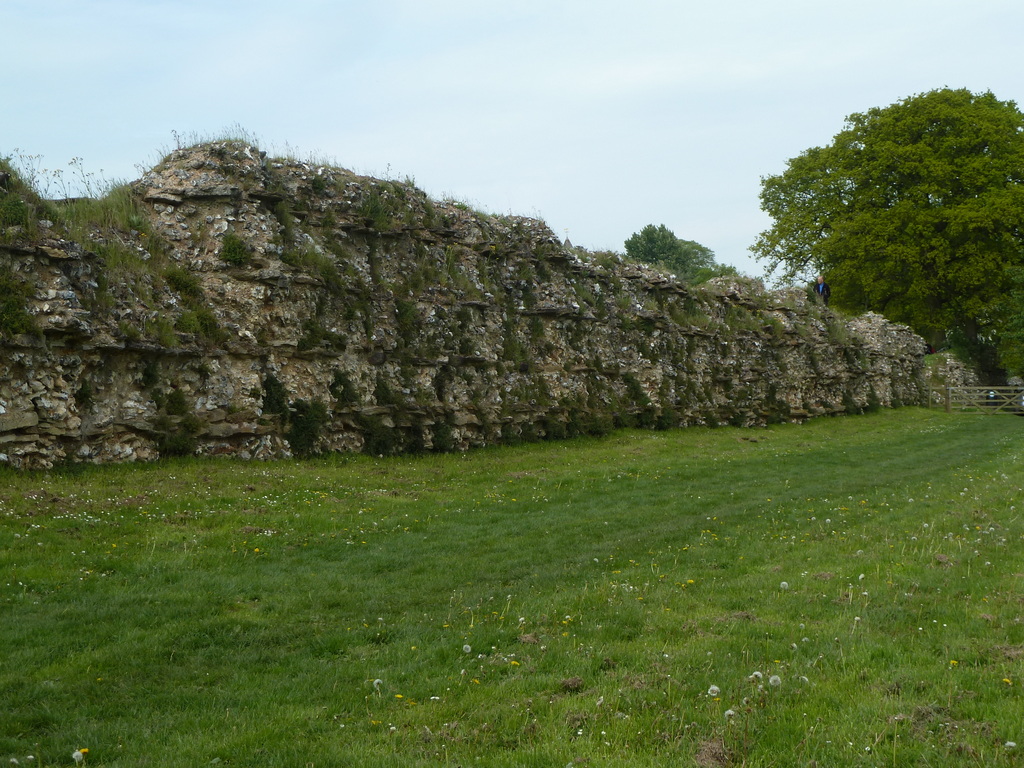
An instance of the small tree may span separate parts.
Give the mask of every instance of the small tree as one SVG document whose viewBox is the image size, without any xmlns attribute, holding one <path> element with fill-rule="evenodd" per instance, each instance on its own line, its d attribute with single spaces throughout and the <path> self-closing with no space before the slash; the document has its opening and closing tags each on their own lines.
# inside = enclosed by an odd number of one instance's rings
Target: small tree
<svg viewBox="0 0 1024 768">
<path fill-rule="evenodd" d="M 664 268 L 674 273 L 682 281 L 693 284 L 724 274 L 735 274 L 736 270 L 732 267 L 716 264 L 713 250 L 696 242 L 679 238 L 663 224 L 658 226 L 648 225 L 625 241 L 626 256 L 635 261 Z"/>
</svg>

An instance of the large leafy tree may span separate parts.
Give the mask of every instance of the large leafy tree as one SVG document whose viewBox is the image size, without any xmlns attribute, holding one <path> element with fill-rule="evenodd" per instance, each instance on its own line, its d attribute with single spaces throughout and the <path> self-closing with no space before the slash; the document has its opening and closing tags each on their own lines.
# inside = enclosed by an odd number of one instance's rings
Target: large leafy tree
<svg viewBox="0 0 1024 768">
<path fill-rule="evenodd" d="M 626 255 L 632 260 L 664 268 L 676 274 L 679 279 L 688 283 L 698 283 L 723 274 L 735 274 L 735 268 L 716 263 L 714 251 L 699 243 L 679 238 L 663 224 L 658 226 L 648 225 L 625 241 Z"/>
<path fill-rule="evenodd" d="M 910 325 L 934 342 L 953 332 L 971 341 L 990 339 L 998 329 L 1013 266 L 1024 264 L 1024 116 L 1013 102 L 1000 101 L 990 92 L 975 94 L 963 89 L 941 89 L 907 98 L 887 107 L 851 115 L 829 146 L 811 148 L 792 160 L 781 175 L 762 178 L 761 203 L 775 224 L 761 235 L 752 249 L 773 271 L 781 267 L 786 278 L 823 272 L 832 286 L 832 305 L 853 310 L 873 310 Z"/>
<path fill-rule="evenodd" d="M 1024 267 L 1017 267 L 1010 270 L 1010 287 L 1003 302 L 998 309 L 1001 362 L 1009 374 L 1024 377 Z"/>
</svg>

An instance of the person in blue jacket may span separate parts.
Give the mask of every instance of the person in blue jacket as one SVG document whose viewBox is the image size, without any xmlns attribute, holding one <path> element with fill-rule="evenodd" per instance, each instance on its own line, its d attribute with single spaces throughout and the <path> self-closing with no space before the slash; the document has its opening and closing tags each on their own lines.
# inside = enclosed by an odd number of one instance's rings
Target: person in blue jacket
<svg viewBox="0 0 1024 768">
<path fill-rule="evenodd" d="M 826 306 L 828 306 L 831 293 L 831 289 L 820 274 L 817 278 L 817 283 L 814 288 L 816 294 Z"/>
</svg>

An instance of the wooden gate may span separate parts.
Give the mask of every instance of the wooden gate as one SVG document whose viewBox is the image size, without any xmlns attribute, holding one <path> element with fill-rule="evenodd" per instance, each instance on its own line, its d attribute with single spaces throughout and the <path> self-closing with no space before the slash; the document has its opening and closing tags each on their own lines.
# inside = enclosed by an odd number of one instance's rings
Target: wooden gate
<svg viewBox="0 0 1024 768">
<path fill-rule="evenodd" d="M 933 397 L 929 399 L 932 404 L 944 403 L 946 412 L 971 412 L 991 414 L 998 413 L 1013 413 L 1024 416 L 1024 389 L 1017 387 L 974 387 L 963 386 L 959 387 L 948 387 L 933 390 Z"/>
</svg>

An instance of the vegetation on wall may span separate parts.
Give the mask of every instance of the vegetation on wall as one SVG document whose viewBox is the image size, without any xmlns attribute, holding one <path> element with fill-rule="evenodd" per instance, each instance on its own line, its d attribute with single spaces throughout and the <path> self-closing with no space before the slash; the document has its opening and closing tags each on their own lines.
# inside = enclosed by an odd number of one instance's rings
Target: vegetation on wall
<svg viewBox="0 0 1024 768">
<path fill-rule="evenodd" d="M 249 263 L 251 259 L 251 254 L 249 248 L 243 239 L 234 233 L 229 232 L 224 235 L 221 243 L 220 258 L 231 265 L 238 266 L 243 266 Z"/>
<path fill-rule="evenodd" d="M 36 324 L 27 309 L 27 303 L 33 294 L 33 289 L 27 282 L 15 275 L 9 267 L 0 266 L 0 337 L 7 337 L 36 331 Z"/>
<path fill-rule="evenodd" d="M 329 414 L 325 405 L 319 401 L 308 401 L 299 399 L 291 402 L 290 407 L 290 425 L 285 435 L 291 449 L 296 456 L 308 456 L 316 452 L 317 441 L 329 419 Z"/>
<path fill-rule="evenodd" d="M 88 301 L 89 318 L 72 306 L 46 327 L 72 335 L 89 322 L 131 358 L 129 387 L 142 384 L 149 415 L 131 418 L 148 437 L 156 403 L 161 454 L 183 454 L 199 448 L 271 455 L 287 442 L 294 455 L 359 448 L 376 455 L 603 434 L 616 427 L 668 428 L 682 424 L 764 423 L 760 389 L 737 382 L 728 402 L 715 403 L 718 385 L 701 355 L 723 353 L 713 340 L 720 332 L 752 348 L 765 340 L 767 355 L 786 354 L 776 342 L 787 327 L 762 305 L 762 287 L 751 285 L 749 301 L 742 280 L 729 281 L 729 291 L 688 287 L 636 266 L 622 269 L 622 256 L 563 248 L 543 222 L 443 208 L 450 230 L 424 231 L 426 198 L 411 185 L 374 181 L 333 171 L 318 193 L 308 182 L 323 169 L 268 167 L 244 147 L 220 145 L 177 155 L 134 186 L 119 186 L 102 207 L 65 203 L 88 235 L 87 248 L 59 251 L 46 239 L 37 260 L 61 294 L 67 278 L 79 294 L 95 280 L 96 296 Z M 21 274 L 8 269 L 3 329 L 26 317 L 6 308 L 26 298 Z M 142 229 L 123 230 L 144 209 L 168 239 L 163 246 L 149 244 Z M 842 334 L 819 307 L 808 338 L 836 342 Z M 201 168 L 214 186 L 178 193 L 187 168 Z M 832 392 L 818 404 L 822 413 L 845 399 Z M 106 408 L 111 387 L 98 386 L 92 396 Z M 714 255 L 693 243 L 704 269 Z M 688 244 L 661 227 L 662 232 L 673 247 Z M 260 383 L 251 379 L 254 367 L 269 372 Z M 196 430 L 192 406 L 205 422 Z M 862 402 L 863 388 L 847 395 Z"/>
</svg>

